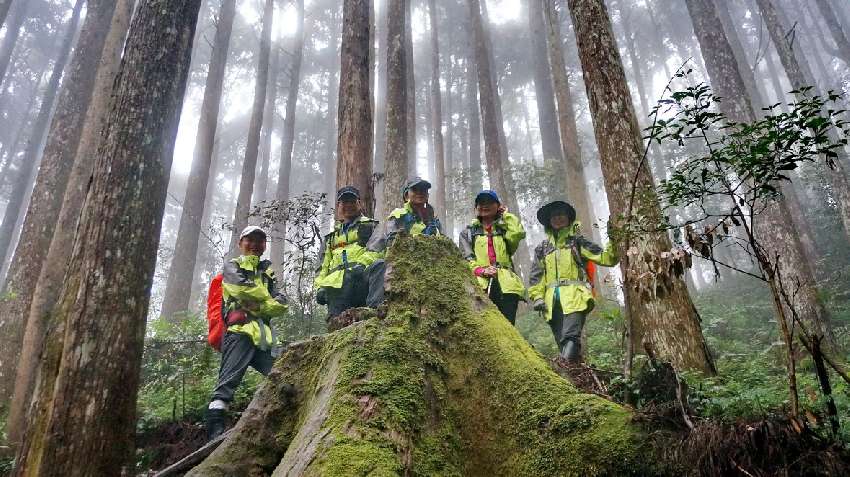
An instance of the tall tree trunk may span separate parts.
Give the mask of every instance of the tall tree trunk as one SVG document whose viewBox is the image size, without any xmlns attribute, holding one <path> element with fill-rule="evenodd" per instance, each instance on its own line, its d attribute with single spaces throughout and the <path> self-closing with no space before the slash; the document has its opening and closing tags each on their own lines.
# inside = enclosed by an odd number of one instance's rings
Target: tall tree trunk
<svg viewBox="0 0 850 477">
<path fill-rule="evenodd" d="M 782 110 L 787 112 L 786 95 L 785 97 L 786 91 L 782 86 L 775 60 L 774 59 L 774 55 L 772 51 L 765 52 L 765 64 L 769 77 L 774 94 L 775 99 L 774 102 L 780 103 Z"/>
<path fill-rule="evenodd" d="M 297 21 L 295 34 L 293 42 L 292 54 L 283 130 L 276 193 L 275 198 L 279 201 L 285 201 L 289 199 L 290 191 L 290 181 L 292 158 L 295 139 L 295 126 L 297 103 L 300 86 L 304 39 L 304 0 L 295 0 Z M 285 224 L 279 224 L 274 235 L 280 239 L 276 242 L 272 242 L 271 256 L 276 265 L 282 264 L 284 257 L 284 248 Z"/>
<path fill-rule="evenodd" d="M 0 26 L 4 25 L 11 5 L 13 0 L 0 0 Z"/>
<path fill-rule="evenodd" d="M 437 215 L 445 220 L 448 216 L 446 205 L 447 189 L 444 139 L 442 132 L 442 98 L 440 84 L 440 56 L 438 36 L 437 9 L 435 0 L 429 0 L 430 41 L 431 45 L 431 125 L 433 136 L 433 146 L 435 154 L 433 158 L 436 170 L 435 178 L 436 190 L 434 196 L 434 204 Z"/>
<path fill-rule="evenodd" d="M 840 23 L 836 12 L 827 0 L 814 0 L 817 7 L 820 12 L 833 40 L 836 44 L 836 56 L 840 58 L 850 68 L 850 41 L 845 31 Z M 847 4 L 841 8 L 848 9 Z"/>
<path fill-rule="evenodd" d="M 466 111 L 468 143 L 468 165 L 472 191 L 479 191 L 483 189 L 483 174 L 481 158 L 481 130 L 478 93 L 478 71 L 475 50 L 476 52 L 475 35 L 470 26 L 468 33 L 469 37 L 468 56 L 466 62 Z"/>
<path fill-rule="evenodd" d="M 412 66 L 407 55 L 406 41 L 406 10 L 408 10 L 408 0 L 388 0 L 387 49 L 387 88 L 386 99 L 387 109 L 384 196 L 384 209 L 387 213 L 397 206 L 408 169 L 408 150 L 411 146 L 408 142 L 408 104 L 407 69 Z"/>
<path fill-rule="evenodd" d="M 272 30 L 274 11 L 274 0 L 265 0 L 261 36 L 260 40 L 252 114 L 247 137 L 246 149 L 242 169 L 239 192 L 237 199 L 230 244 L 231 250 L 235 250 L 241 230 L 248 225 L 248 221 L 254 188 L 260 137 L 262 126 L 263 112 L 265 105 L 268 79 Z"/>
<path fill-rule="evenodd" d="M 190 296 L 191 280 L 197 255 L 198 239 L 201 232 L 200 218 L 204 215 L 213 149 L 218 123 L 219 112 L 230 40 L 235 14 L 235 0 L 222 1 L 211 53 L 195 144 L 194 156 L 187 184 L 173 256 L 164 293 L 161 315 L 169 318 L 176 313 L 188 309 Z"/>
<path fill-rule="evenodd" d="M 98 64 L 90 66 L 97 70 L 91 91 L 91 99 L 80 134 L 73 165 L 70 171 L 50 242 L 45 247 L 44 263 L 50 266 L 40 268 L 38 280 L 33 283 L 30 275 L 27 284 L 32 295 L 31 304 L 25 312 L 26 326 L 16 371 L 15 382 L 7 423 L 9 442 L 14 446 L 19 443 L 27 420 L 27 412 L 37 375 L 37 369 L 44 345 L 46 327 L 50 312 L 55 304 L 62 285 L 73 248 L 74 233 L 83 204 L 96 153 L 95 146 L 111 104 L 111 89 L 117 73 L 133 7 L 133 0 L 119 0 L 113 7 L 114 11 Z"/>
<path fill-rule="evenodd" d="M 45 135 L 59 90 L 59 86 L 63 71 L 68 61 L 80 20 L 80 11 L 85 0 L 78 0 L 75 6 L 64 36 L 61 40 L 59 54 L 53 65 L 50 77 L 43 96 L 38 115 L 33 125 L 21 162 L 21 166 L 16 176 L 0 229 L 0 254 L 5 264 L 11 251 L 11 247 L 15 230 L 25 198 L 32 186 L 31 178 L 41 158 L 41 151 Z M 0 370 L 8 369 L 4 363 L 0 362 Z M 11 389 L 2 393 L 7 396 Z"/>
<path fill-rule="evenodd" d="M 337 130 L 338 126 L 336 123 L 338 116 L 339 82 L 340 78 L 336 71 L 328 71 L 327 108 L 326 151 L 325 160 L 322 171 L 324 176 L 324 190 L 326 194 L 326 205 L 330 211 L 334 211 L 336 203 L 335 199 L 336 185 L 336 167 L 338 159 L 337 154 Z M 334 23 L 330 29 L 330 45 L 335 51 L 339 44 L 339 31 Z M 332 18 L 336 19 L 335 13 Z"/>
<path fill-rule="evenodd" d="M 275 113 L 280 64 L 280 47 L 275 41 L 272 47 L 266 98 L 263 115 L 260 149 L 260 168 L 252 201 L 255 205 L 259 205 L 266 201 L 268 196 L 269 168 L 272 145 L 272 138 L 276 117 Z"/>
<path fill-rule="evenodd" d="M 17 169 L 21 165 L 15 160 L 18 154 L 20 145 L 31 123 L 29 119 L 33 110 L 34 106 L 39 98 L 40 87 L 43 82 L 45 75 L 43 71 L 33 84 L 27 105 L 20 122 L 16 130 L 14 137 L 11 141 L 9 146 L 4 148 L 4 153 L 6 159 L 3 165 L 3 169 L 0 173 L 0 191 L 5 191 L 12 188 L 11 184 L 17 171 L 12 170 L 13 163 Z M 5 197 L 7 204 L 10 197 Z"/>
<path fill-rule="evenodd" d="M 687 0 L 687 5 L 715 94 L 724 99 L 719 106 L 730 120 L 738 122 L 753 122 L 756 118 L 755 109 L 751 99 L 747 97 L 742 75 L 718 17 L 712 0 Z M 757 235 L 773 257 L 778 255 L 785 279 L 795 281 L 800 285 L 796 307 L 801 317 L 822 331 L 827 330 L 827 314 L 818 296 L 810 265 L 805 257 L 796 227 L 790 217 L 790 213 L 786 199 L 780 198 L 778 202 L 767 207 L 759 217 L 759 224 L 755 227 Z M 766 24 L 770 25 L 770 19 L 764 17 Z"/>
<path fill-rule="evenodd" d="M 46 349 L 40 380 L 38 401 L 17 460 L 16 475 L 119 475 L 132 469 L 136 401 L 145 328 L 174 143 L 183 100 L 200 0 L 145 0 L 135 16 L 118 76 L 113 89 L 114 102 L 100 137 L 90 188 L 82 212 L 68 273 L 54 317 L 59 329 L 51 330 L 65 339 Z M 151 85 L 157 85 L 158 95 L 151 95 Z"/>
<path fill-rule="evenodd" d="M 416 104 L 416 85 L 414 71 L 414 59 L 412 29 L 412 19 L 413 1 L 409 0 L 406 2 L 405 17 L 405 53 L 407 58 L 406 79 L 405 83 L 407 90 L 407 127 L 406 131 L 407 137 L 407 152 L 408 156 L 407 169 L 407 176 L 410 177 L 419 175 L 417 168 L 417 127 Z"/>
<path fill-rule="evenodd" d="M 377 40 L 377 44 L 375 60 L 377 64 L 377 73 L 375 91 L 375 100 L 374 119 L 375 129 L 373 173 L 383 174 L 385 166 L 387 113 L 386 104 L 387 78 L 387 57 L 386 53 L 387 47 L 386 39 L 387 11 L 387 2 L 380 2 L 381 7 L 377 15 L 376 27 L 374 35 Z M 383 194 L 383 179 L 381 179 L 373 190 L 374 194 L 375 206 L 374 217 L 383 218 L 387 211 L 383 209 L 384 205 Z"/>
<path fill-rule="evenodd" d="M 607 11 L 602 0 L 569 0 L 569 6 L 573 20 L 589 103 L 612 218 L 630 213 L 630 184 L 652 193 L 653 183 L 646 163 L 641 166 L 643 154 L 643 142 Z M 633 255 L 626 254 L 626 243 L 620 243 L 618 249 L 621 259 L 628 316 L 632 322 L 632 343 L 642 343 L 647 352 L 669 362 L 678 369 L 688 368 L 714 374 L 714 367 L 700 328 L 700 321 L 683 279 L 657 267 L 646 258 L 657 257 L 672 247 L 667 233 L 661 232 L 634 238 L 632 245 L 640 251 Z M 646 286 L 646 276 L 653 277 L 652 291 L 640 293 Z M 660 217 L 660 209 L 656 208 L 653 212 Z"/>
<path fill-rule="evenodd" d="M 559 15 L 552 1 L 544 0 L 544 15 L 547 37 L 547 44 L 554 86 L 554 91 L 558 109 L 558 123 L 562 143 L 565 168 L 566 194 L 569 200 L 576 208 L 579 219 L 588 231 L 593 223 L 593 215 L 590 205 L 580 143 L 577 130 L 577 126 L 572 94 L 561 45 L 562 40 Z"/>
<path fill-rule="evenodd" d="M 786 28 L 782 24 L 772 0 L 757 0 L 762 18 L 766 25 L 781 62 L 793 89 L 798 90 L 806 86 L 815 86 L 814 93 L 824 96 L 816 84 L 805 57 L 798 50 L 794 50 L 784 32 Z M 847 169 L 850 165 L 850 160 L 845 149 L 843 148 L 838 151 L 834 169 L 827 172 L 842 221 L 846 238 L 850 238 L 850 182 L 847 175 Z M 830 140 L 835 141 L 840 140 L 833 132 L 830 136 Z"/>
<path fill-rule="evenodd" d="M 372 215 L 374 208 L 372 178 L 372 97 L 370 93 L 370 55 L 372 47 L 369 42 L 371 29 L 370 0 L 345 0 L 343 7 L 343 22 L 339 95 L 338 138 L 338 159 L 336 184 L 338 188 L 349 184 L 359 188 L 366 215 Z"/>
<path fill-rule="evenodd" d="M 712 0 L 716 7 L 717 16 L 722 26 L 735 58 L 738 68 L 741 72 L 747 96 L 752 99 L 752 106 L 756 110 L 757 114 L 766 104 L 756 84 L 755 75 L 740 39 L 737 29 L 731 15 L 729 2 L 720 0 Z"/>
<path fill-rule="evenodd" d="M 555 96 L 547 51 L 547 33 L 545 29 L 543 15 L 543 3 L 550 3 L 549 0 L 528 0 L 528 20 L 533 62 L 533 79 L 544 163 L 554 171 L 555 175 L 553 198 L 564 195 L 566 171 L 563 161 L 561 139 L 559 135 L 559 128 L 555 104 Z"/>
<path fill-rule="evenodd" d="M 20 355 L 23 335 L 34 289 L 33 278 L 39 275 L 52 238 L 56 222 L 62 206 L 62 201 L 76 154 L 92 94 L 98 65 L 116 5 L 116 0 L 88 0 L 87 12 L 74 55 L 68 66 L 52 119 L 30 202 L 20 233 L 27 239 L 21 241 L 15 251 L 4 288 L 9 297 L 4 304 L 4 318 L 0 327 L 5 342 L 0 353 L 0 402 L 7 402 L 13 391 L 15 361 Z M 77 24 L 71 23 L 70 36 L 76 31 Z"/>
<path fill-rule="evenodd" d="M 511 198 L 505 177 L 502 158 L 504 154 L 501 146 L 506 142 L 500 138 L 498 123 L 502 122 L 502 117 L 497 110 L 498 92 L 492 76 L 490 57 L 487 47 L 487 42 L 482 22 L 479 0 L 468 0 L 469 12 L 474 35 L 480 99 L 480 108 L 484 134 L 485 152 L 490 187 L 497 192 L 511 211 L 519 211 L 515 198 Z"/>
<path fill-rule="evenodd" d="M 27 0 L 16 2 L 15 8 L 11 8 L 11 16 L 5 24 L 6 28 L 6 32 L 0 45 L 0 86 L 4 83 L 13 52 L 17 43 L 21 28 L 24 21 L 28 15 L 28 11 L 33 2 Z M 9 5 L 4 7 L 9 11 Z M 12 0 L 6 0 L 7 2 Z"/>
<path fill-rule="evenodd" d="M 628 55 L 635 84 L 640 102 L 641 114 L 638 120 L 640 124 L 644 124 L 650 112 L 649 102 L 642 64 L 643 58 L 638 58 L 634 32 L 631 26 L 631 8 L 625 5 L 623 0 L 619 0 L 617 4 L 620 15 L 620 25 L 623 30 L 626 46 L 626 50 Z"/>
</svg>

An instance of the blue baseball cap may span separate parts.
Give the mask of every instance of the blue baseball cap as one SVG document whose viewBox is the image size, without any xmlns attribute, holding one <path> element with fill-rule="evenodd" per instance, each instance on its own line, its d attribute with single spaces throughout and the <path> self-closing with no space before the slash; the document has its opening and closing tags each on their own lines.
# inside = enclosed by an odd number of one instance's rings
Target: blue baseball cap
<svg viewBox="0 0 850 477">
<path fill-rule="evenodd" d="M 475 204 L 477 204 L 484 199 L 491 199 L 497 203 L 502 204 L 496 192 L 492 190 L 483 190 L 477 194 L 475 198 Z"/>
</svg>

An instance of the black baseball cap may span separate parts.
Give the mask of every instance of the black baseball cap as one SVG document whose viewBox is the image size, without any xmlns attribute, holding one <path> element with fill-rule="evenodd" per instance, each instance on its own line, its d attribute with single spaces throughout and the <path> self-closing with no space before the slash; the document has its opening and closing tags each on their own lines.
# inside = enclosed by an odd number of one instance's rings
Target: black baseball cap
<svg viewBox="0 0 850 477">
<path fill-rule="evenodd" d="M 431 189 L 431 183 L 417 176 L 409 179 L 405 184 L 402 190 L 402 197 L 404 197 L 410 189 L 413 189 L 414 187 L 421 186 L 425 187 L 427 189 Z"/>
<path fill-rule="evenodd" d="M 341 200 L 346 196 L 351 196 L 355 199 L 360 199 L 360 192 L 356 187 L 352 186 L 344 186 L 338 190 L 336 197 L 337 202 Z"/>
</svg>

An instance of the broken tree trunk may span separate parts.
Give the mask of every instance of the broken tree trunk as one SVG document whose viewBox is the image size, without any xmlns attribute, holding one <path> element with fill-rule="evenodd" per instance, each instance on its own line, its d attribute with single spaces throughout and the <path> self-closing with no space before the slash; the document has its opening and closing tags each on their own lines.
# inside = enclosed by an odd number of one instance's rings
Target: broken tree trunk
<svg viewBox="0 0 850 477">
<path fill-rule="evenodd" d="M 498 312 L 476 284 L 458 251 L 447 238 L 398 238 L 389 252 L 388 307 L 386 317 L 371 319 L 290 347 L 278 363 L 224 443 L 187 476 L 257 475 L 614 475 L 653 474 L 645 467 L 640 432 L 625 409 L 594 395 L 582 394 L 555 373 Z"/>
</svg>

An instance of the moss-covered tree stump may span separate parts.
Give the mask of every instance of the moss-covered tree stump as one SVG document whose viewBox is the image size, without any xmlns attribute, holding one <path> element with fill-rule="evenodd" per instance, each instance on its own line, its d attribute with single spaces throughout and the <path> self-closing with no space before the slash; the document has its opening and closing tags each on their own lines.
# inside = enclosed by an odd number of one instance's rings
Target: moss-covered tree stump
<svg viewBox="0 0 850 477">
<path fill-rule="evenodd" d="M 388 310 L 386 318 L 373 318 L 291 347 L 276 363 L 275 368 L 225 442 L 189 475 L 206 476 L 259 475 L 288 476 L 391 475 L 428 475 L 537 476 L 646 475 L 646 448 L 628 410 L 597 396 L 582 394 L 555 373 L 502 316 L 474 283 L 468 267 L 449 239 L 421 238 L 398 239 L 389 253 Z M 296 387 L 295 396 L 288 395 L 289 383 Z"/>
</svg>

